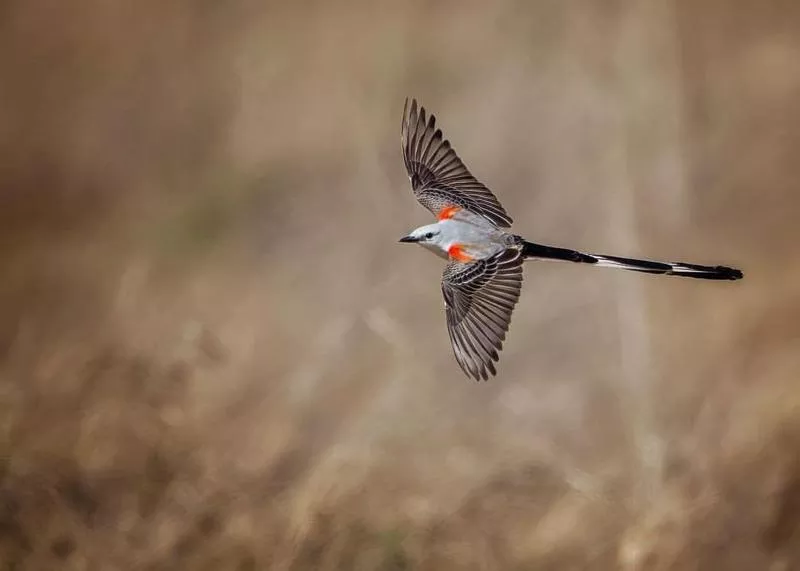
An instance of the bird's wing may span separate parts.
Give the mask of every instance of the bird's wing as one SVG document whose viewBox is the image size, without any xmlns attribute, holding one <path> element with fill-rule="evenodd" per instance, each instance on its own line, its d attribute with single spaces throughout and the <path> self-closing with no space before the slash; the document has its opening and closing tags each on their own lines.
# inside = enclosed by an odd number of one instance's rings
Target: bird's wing
<svg viewBox="0 0 800 571">
<path fill-rule="evenodd" d="M 435 215 L 441 218 L 452 214 L 450 207 L 461 208 L 482 216 L 498 227 L 509 227 L 513 221 L 489 189 L 472 176 L 448 141 L 444 139 L 440 129 L 435 128 L 435 117 L 431 113 L 427 118 L 424 107 L 418 107 L 416 100 L 412 100 L 409 109 L 409 102 L 406 98 L 401 131 L 401 142 L 405 165 L 417 200 Z"/>
<path fill-rule="evenodd" d="M 489 375 L 497 374 L 494 366 L 509 326 L 512 312 L 519 298 L 523 276 L 522 271 L 523 257 L 517 249 L 508 249 L 484 260 L 467 263 L 450 262 L 445 268 L 442 281 L 442 290 L 445 302 L 447 326 L 456 359 L 464 372 L 476 380 L 487 380 Z"/>
</svg>

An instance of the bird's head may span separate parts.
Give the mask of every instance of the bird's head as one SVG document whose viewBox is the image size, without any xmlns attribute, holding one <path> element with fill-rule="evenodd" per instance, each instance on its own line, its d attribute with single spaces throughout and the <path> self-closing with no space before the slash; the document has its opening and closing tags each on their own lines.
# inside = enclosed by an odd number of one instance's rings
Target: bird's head
<svg viewBox="0 0 800 571">
<path fill-rule="evenodd" d="M 443 257 L 447 257 L 447 250 L 441 233 L 443 228 L 438 224 L 432 224 L 417 228 L 407 235 L 401 238 L 398 242 L 409 243 L 415 243 Z"/>
</svg>

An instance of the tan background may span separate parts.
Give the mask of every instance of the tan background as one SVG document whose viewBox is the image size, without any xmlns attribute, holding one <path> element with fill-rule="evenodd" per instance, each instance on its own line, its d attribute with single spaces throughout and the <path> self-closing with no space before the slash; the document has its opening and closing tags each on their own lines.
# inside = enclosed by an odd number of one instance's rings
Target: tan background
<svg viewBox="0 0 800 571">
<path fill-rule="evenodd" d="M 264 2 L 7 1 L 0 11 L 0 507 L 0 569 L 164 569 L 257 570 L 800 569 L 800 265 L 798 261 L 800 144 L 800 4 L 793 0 L 560 1 Z M 497 379 L 480 385 L 464 379 L 450 353 L 438 283 L 442 262 L 421 250 L 395 243 L 406 231 L 431 220 L 410 193 L 399 150 L 400 117 L 407 94 L 429 107 L 474 174 L 493 189 L 515 219 L 515 230 L 535 241 L 601 252 L 743 267 L 747 278 L 737 284 L 680 280 L 553 263 L 530 264 Z"/>
</svg>

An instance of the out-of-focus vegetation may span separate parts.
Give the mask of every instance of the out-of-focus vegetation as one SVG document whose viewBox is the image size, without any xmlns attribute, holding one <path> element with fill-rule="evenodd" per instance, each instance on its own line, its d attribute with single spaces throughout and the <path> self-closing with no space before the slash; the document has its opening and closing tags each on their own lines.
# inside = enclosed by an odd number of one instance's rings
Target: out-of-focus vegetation
<svg viewBox="0 0 800 571">
<path fill-rule="evenodd" d="M 156 2 L 20 0 L 3 4 L 0 24 L 0 569 L 392 570 L 659 569 L 789 570 L 800 566 L 800 224 L 800 65 L 800 2 L 697 0 L 430 2 Z M 493 189 L 516 220 L 515 230 L 536 241 L 602 252 L 743 267 L 745 281 L 721 284 L 645 276 L 553 263 L 530 264 L 497 378 L 481 385 L 465 380 L 450 354 L 438 284 L 442 261 L 395 240 L 430 217 L 412 198 L 400 156 L 398 126 L 407 94 L 430 108 L 474 174 Z"/>
</svg>

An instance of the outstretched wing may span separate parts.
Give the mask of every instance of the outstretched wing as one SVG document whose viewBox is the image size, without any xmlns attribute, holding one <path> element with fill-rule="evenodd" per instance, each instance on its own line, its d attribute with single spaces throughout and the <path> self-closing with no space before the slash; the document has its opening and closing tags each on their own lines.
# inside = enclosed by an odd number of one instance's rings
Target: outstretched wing
<svg viewBox="0 0 800 571">
<path fill-rule="evenodd" d="M 442 216 L 442 211 L 451 212 L 448 207 L 459 207 L 482 216 L 499 227 L 510 227 L 512 220 L 491 191 L 471 175 L 448 141 L 444 139 L 441 130 L 435 128 L 435 117 L 431 114 L 427 119 L 424 107 L 418 107 L 416 100 L 412 100 L 409 109 L 409 102 L 406 98 L 401 131 L 401 139 L 404 161 L 416 199 L 436 216 Z"/>
<path fill-rule="evenodd" d="M 512 312 L 519 298 L 523 276 L 522 271 L 523 257 L 517 249 L 509 249 L 486 259 L 464 264 L 451 261 L 446 267 L 443 275 L 442 288 L 446 309 L 447 326 L 456 359 L 464 372 L 476 380 L 487 380 L 489 376 L 497 374 L 494 364 L 498 359 L 509 326 Z"/>
</svg>

